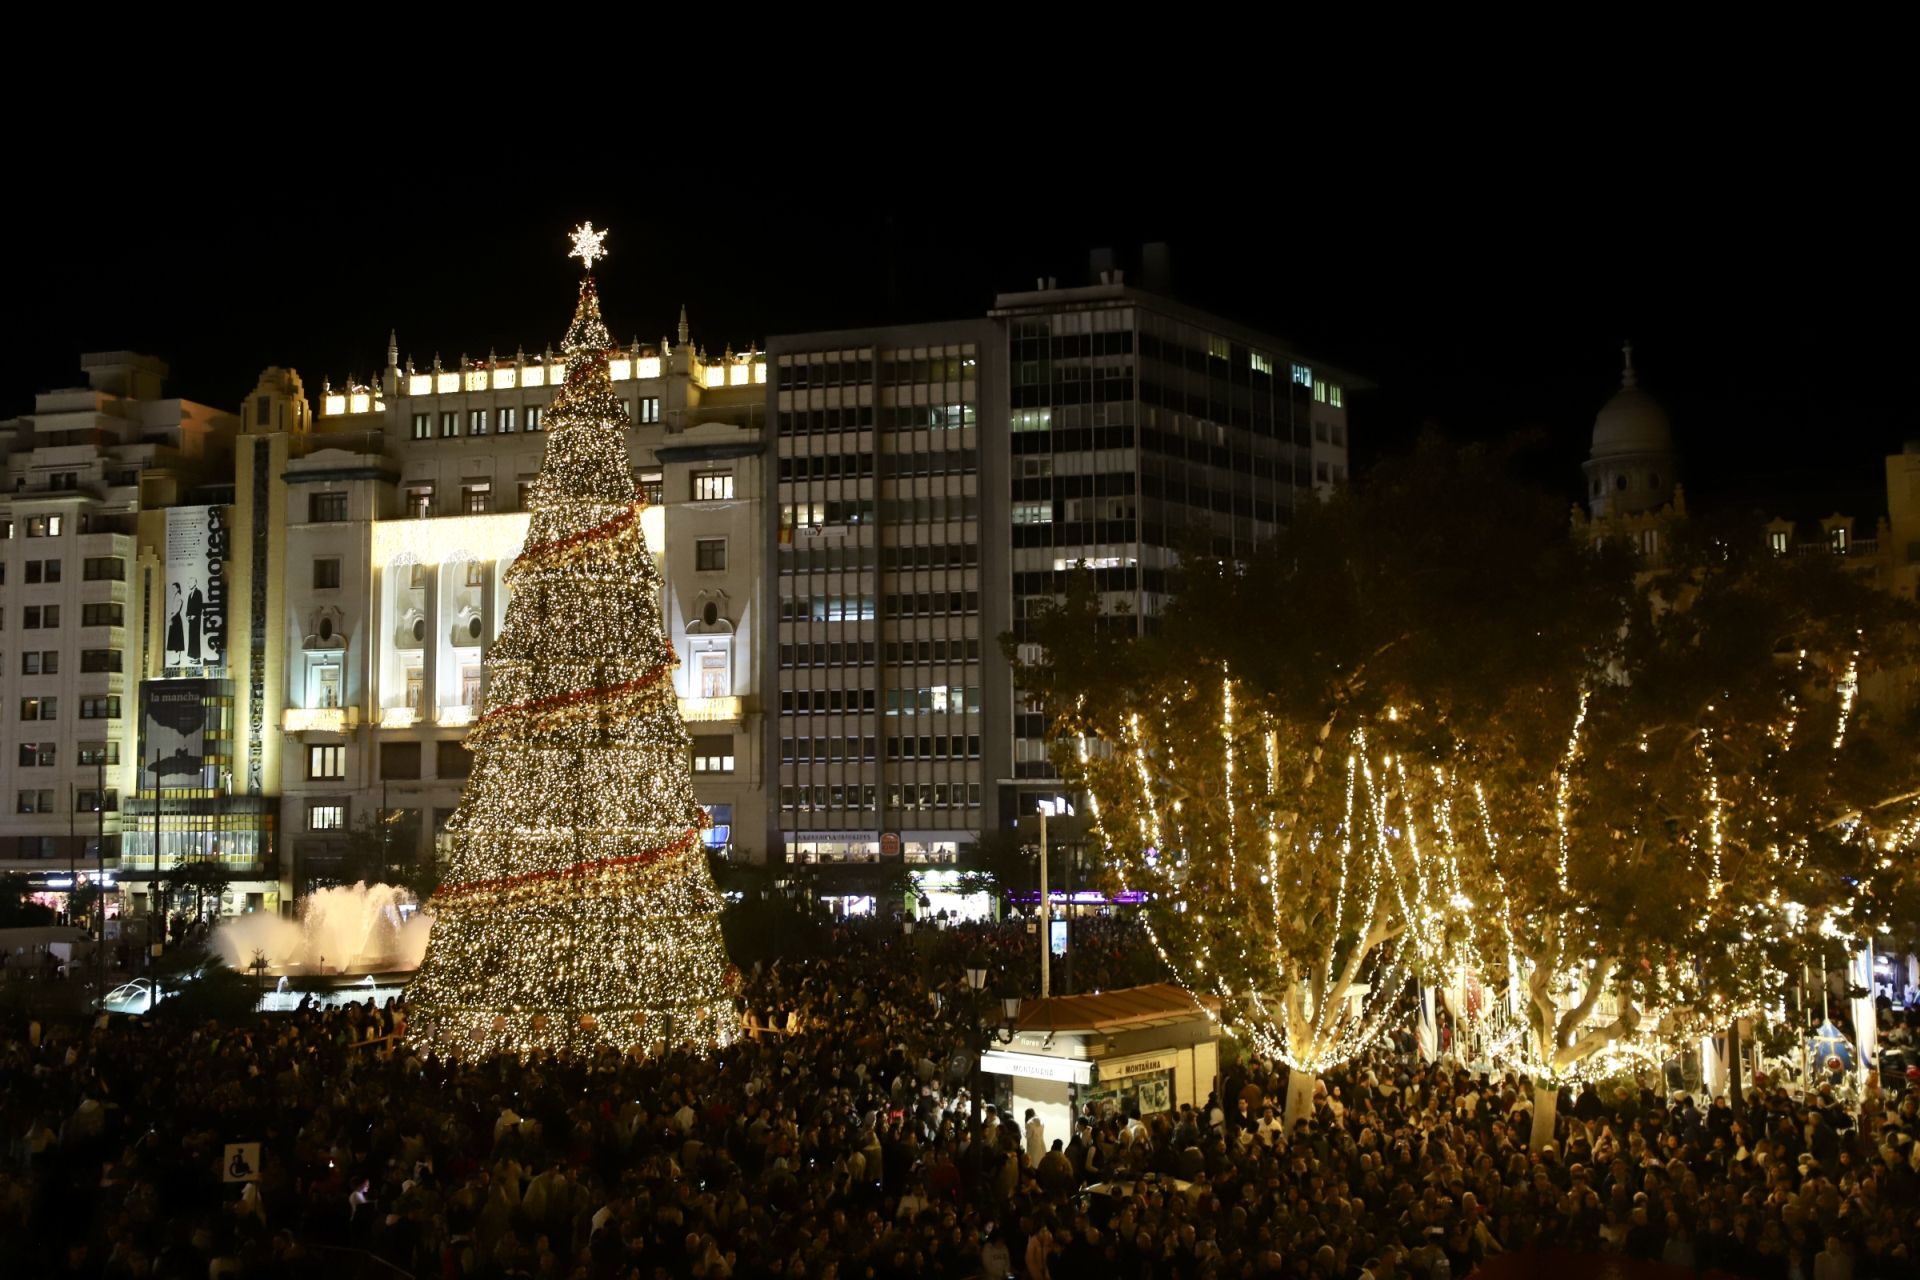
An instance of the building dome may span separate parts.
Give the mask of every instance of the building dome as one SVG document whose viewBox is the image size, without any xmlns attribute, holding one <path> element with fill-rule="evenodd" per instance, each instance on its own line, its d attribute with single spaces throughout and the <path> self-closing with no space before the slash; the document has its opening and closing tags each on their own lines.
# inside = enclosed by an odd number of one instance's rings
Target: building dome
<svg viewBox="0 0 1920 1280">
<path fill-rule="evenodd" d="M 1656 400 L 1638 388 L 1631 357 L 1631 343 L 1624 347 L 1625 361 L 1621 388 L 1602 408 L 1595 419 L 1590 456 L 1596 458 L 1633 454 L 1671 453 L 1673 442 L 1668 415 Z"/>
</svg>

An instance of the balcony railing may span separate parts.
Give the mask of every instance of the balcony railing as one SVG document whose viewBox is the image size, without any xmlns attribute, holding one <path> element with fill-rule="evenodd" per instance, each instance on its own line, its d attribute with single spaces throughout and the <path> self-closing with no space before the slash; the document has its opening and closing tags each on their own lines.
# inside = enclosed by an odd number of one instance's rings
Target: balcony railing
<svg viewBox="0 0 1920 1280">
<path fill-rule="evenodd" d="M 736 696 L 705 698 L 679 698 L 681 715 L 684 722 L 738 722 L 742 716 L 742 699 Z"/>
<path fill-rule="evenodd" d="M 286 708 L 283 713 L 283 730 L 294 733 L 311 732 L 344 733 L 357 728 L 360 720 L 360 710 L 358 706 L 321 708 Z"/>
</svg>

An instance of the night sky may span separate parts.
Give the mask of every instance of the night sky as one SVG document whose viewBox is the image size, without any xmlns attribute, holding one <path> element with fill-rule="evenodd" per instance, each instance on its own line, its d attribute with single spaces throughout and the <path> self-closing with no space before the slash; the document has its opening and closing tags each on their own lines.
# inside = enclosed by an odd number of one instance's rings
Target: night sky
<svg viewBox="0 0 1920 1280">
<path fill-rule="evenodd" d="M 695 339 L 712 349 L 797 330 L 982 314 L 998 289 L 1030 288 L 1037 275 L 1084 282 L 1091 248 L 1110 247 L 1135 283 L 1142 242 L 1169 242 L 1175 295 L 1274 334 L 1378 384 L 1350 402 L 1358 463 L 1406 444 L 1428 423 L 1460 438 L 1538 437 L 1529 470 L 1573 501 L 1594 413 L 1618 384 L 1620 339 L 1632 337 L 1643 385 L 1670 408 L 1683 455 L 1682 474 L 1695 505 L 1738 502 L 1800 516 L 1885 510 L 1880 458 L 1919 432 L 1905 381 L 1914 326 L 1892 310 L 1896 207 L 1886 202 L 1797 196 L 1755 157 L 1725 152 L 1706 168 L 1585 151 L 1553 171 L 1503 161 L 1475 169 L 1440 151 L 1407 162 L 1355 152 L 1344 183 L 1275 188 L 1196 168 L 1191 193 L 1123 198 L 1133 181 L 995 180 L 961 188 L 904 181 L 833 187 L 782 202 L 760 181 L 662 183 L 657 165 L 627 185 L 612 170 L 576 188 L 468 174 L 444 187 L 366 179 L 355 196 L 303 177 L 263 191 L 237 178 L 215 204 L 193 183 L 162 199 L 22 200 L 4 276 L 7 363 L 0 379 L 0 415 L 28 411 L 34 391 L 77 383 L 80 351 L 133 347 L 168 359 L 174 393 L 234 407 L 266 364 L 293 364 L 316 396 L 323 375 L 367 377 L 382 364 L 389 327 L 419 364 L 558 341 L 573 299 L 563 231 L 584 217 L 611 228 L 601 292 L 617 337 L 670 335 L 679 303 L 688 303 Z"/>
</svg>

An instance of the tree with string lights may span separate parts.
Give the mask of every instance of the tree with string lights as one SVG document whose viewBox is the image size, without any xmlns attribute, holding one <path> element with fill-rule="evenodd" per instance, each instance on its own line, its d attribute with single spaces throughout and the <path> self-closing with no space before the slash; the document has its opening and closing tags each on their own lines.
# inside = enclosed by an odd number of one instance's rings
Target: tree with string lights
<svg viewBox="0 0 1920 1280">
<path fill-rule="evenodd" d="M 548 409 L 546 454 L 529 500 L 531 516 L 525 548 L 504 577 L 512 593 L 502 633 L 487 655 L 483 703 L 468 738 L 475 765 L 449 827 L 450 851 L 444 879 L 427 906 L 434 918 L 427 954 L 409 989 L 410 1037 L 424 1048 L 451 1053 L 624 1050 L 664 1043 L 699 1048 L 728 1042 L 736 1034 L 732 972 L 722 945 L 718 897 L 700 839 L 704 819 L 692 793 L 688 740 L 669 675 L 675 661 L 660 616 L 658 571 L 640 530 L 641 503 L 628 459 L 623 410 L 610 382 L 607 355 L 613 344 L 589 273 L 564 344 L 564 384 Z M 574 251 L 591 271 L 605 235 L 588 224 L 574 233 Z"/>
<path fill-rule="evenodd" d="M 1309 1079 L 1385 1031 L 1410 973 L 1452 991 L 1456 1014 L 1479 1002 L 1474 1043 L 1543 1084 L 1549 1125 L 1554 1086 L 1669 1049 L 1673 1038 L 1778 993 L 1788 954 L 1818 922 L 1860 912 L 1877 891 L 1868 866 L 1913 836 L 1898 726 L 1855 704 L 1865 666 L 1899 659 L 1899 610 L 1828 564 L 1766 564 L 1704 522 L 1681 538 L 1656 574 L 1633 549 L 1570 539 L 1562 505 L 1514 483 L 1500 457 L 1428 441 L 1346 492 L 1300 511 L 1282 537 L 1233 566 L 1204 542 L 1183 556 L 1181 594 L 1150 637 L 1116 639 L 1086 581 L 1032 627 L 1045 656 L 1022 671 L 1022 683 L 1051 719 L 1062 773 L 1085 788 L 1115 877 L 1151 891 L 1153 938 L 1187 986 L 1223 996 L 1229 1026 Z M 1807 747 L 1785 754 L 1767 746 L 1786 718 Z"/>
</svg>

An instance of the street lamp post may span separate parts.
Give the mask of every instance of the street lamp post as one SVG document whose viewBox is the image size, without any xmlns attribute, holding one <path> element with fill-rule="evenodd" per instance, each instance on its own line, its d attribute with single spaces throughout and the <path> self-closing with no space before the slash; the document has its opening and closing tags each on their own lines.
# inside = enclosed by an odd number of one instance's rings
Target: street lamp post
<svg viewBox="0 0 1920 1280">
<path fill-rule="evenodd" d="M 1048 819 L 1053 816 L 1067 816 L 1073 813 L 1072 805 L 1063 797 L 1042 797 L 1037 803 L 1040 822 L 1039 867 L 1040 997 L 1050 997 L 1050 895 L 1048 875 Z"/>
<path fill-rule="evenodd" d="M 1001 998 L 1002 1023 L 998 1026 L 988 1017 L 987 994 L 989 970 L 975 963 L 965 970 L 966 987 L 969 993 L 968 1015 L 977 1032 L 969 1070 L 971 1127 L 977 1142 L 982 1130 L 982 1079 L 981 1056 L 996 1043 L 1004 1044 L 1013 1042 L 1021 1002 L 1018 995 Z"/>
</svg>

